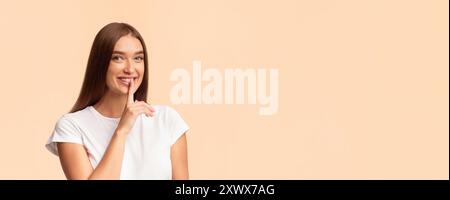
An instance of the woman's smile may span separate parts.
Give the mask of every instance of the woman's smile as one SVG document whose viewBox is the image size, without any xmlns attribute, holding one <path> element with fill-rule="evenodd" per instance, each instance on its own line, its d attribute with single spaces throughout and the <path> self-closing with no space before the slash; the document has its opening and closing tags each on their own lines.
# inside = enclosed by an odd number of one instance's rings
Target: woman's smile
<svg viewBox="0 0 450 200">
<path fill-rule="evenodd" d="M 131 76 L 133 77 L 127 76 L 119 76 L 117 79 L 119 83 L 123 85 L 128 87 L 130 83 L 131 80 L 133 80 L 136 85 L 137 83 L 137 81 L 138 77 L 136 76 Z"/>
</svg>

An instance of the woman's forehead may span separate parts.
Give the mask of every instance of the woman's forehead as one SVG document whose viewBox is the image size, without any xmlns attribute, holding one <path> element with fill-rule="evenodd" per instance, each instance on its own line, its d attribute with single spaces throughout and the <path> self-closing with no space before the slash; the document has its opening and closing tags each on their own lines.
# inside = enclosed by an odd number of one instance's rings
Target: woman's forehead
<svg viewBox="0 0 450 200">
<path fill-rule="evenodd" d="M 141 43 L 139 39 L 130 35 L 128 35 L 120 38 L 116 43 L 114 48 L 114 52 L 121 53 L 130 54 L 141 53 L 143 52 L 143 48 Z"/>
</svg>

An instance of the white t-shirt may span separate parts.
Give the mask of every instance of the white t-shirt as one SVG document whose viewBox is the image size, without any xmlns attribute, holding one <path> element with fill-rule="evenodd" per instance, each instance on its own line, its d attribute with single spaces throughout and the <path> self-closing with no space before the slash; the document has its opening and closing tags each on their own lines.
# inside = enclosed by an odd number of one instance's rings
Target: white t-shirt
<svg viewBox="0 0 450 200">
<path fill-rule="evenodd" d="M 172 179 L 172 166 L 170 156 L 170 148 L 189 128 L 187 124 L 175 110 L 167 106 L 153 105 L 155 112 L 153 117 L 148 117 L 142 114 L 138 116 L 134 125 L 127 137 L 125 144 L 125 148 L 120 177 L 120 179 Z M 82 110 L 76 112 L 63 115 L 58 121 L 52 134 L 49 138 L 45 147 L 57 156 L 58 153 L 56 142 L 64 142 L 75 143 L 83 145 L 87 151 L 91 165 L 95 169 L 101 160 L 119 122 L 121 118 L 109 118 L 102 115 L 93 107 L 89 106 Z"/>
</svg>

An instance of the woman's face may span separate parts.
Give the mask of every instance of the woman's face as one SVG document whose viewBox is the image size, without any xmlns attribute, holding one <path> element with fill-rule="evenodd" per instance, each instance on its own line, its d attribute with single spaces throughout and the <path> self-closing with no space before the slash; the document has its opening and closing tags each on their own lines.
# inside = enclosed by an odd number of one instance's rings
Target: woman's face
<svg viewBox="0 0 450 200">
<path fill-rule="evenodd" d="M 134 81 L 134 88 L 132 92 L 135 92 L 140 85 L 142 81 L 144 73 L 144 53 L 142 45 L 140 41 L 136 38 L 130 35 L 122 37 L 116 42 L 110 62 L 107 72 L 106 79 L 106 83 L 109 92 L 112 92 L 118 94 L 127 94 L 130 82 L 130 81 Z"/>
</svg>

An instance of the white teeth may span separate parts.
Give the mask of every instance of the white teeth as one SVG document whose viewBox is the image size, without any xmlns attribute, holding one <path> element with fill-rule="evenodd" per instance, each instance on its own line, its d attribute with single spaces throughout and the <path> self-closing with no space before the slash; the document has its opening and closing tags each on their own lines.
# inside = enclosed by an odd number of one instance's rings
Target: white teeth
<svg viewBox="0 0 450 200">
<path fill-rule="evenodd" d="M 131 82 L 133 78 L 127 78 L 119 77 L 118 79 L 123 83 L 126 85 L 127 85 Z"/>
</svg>

